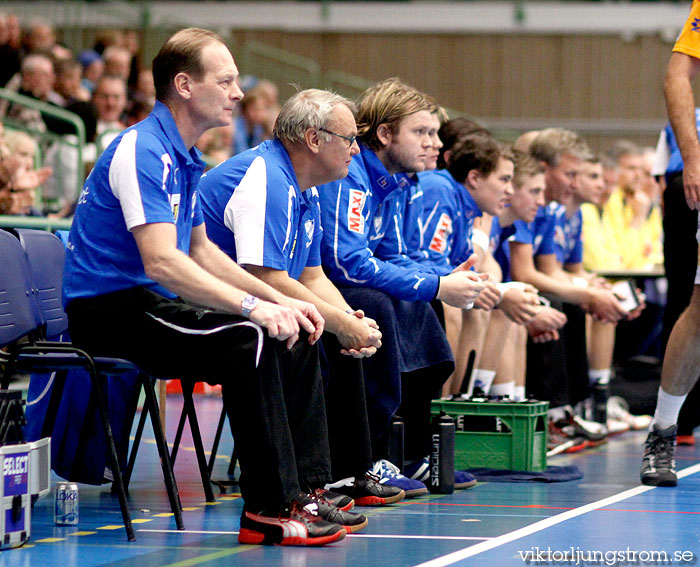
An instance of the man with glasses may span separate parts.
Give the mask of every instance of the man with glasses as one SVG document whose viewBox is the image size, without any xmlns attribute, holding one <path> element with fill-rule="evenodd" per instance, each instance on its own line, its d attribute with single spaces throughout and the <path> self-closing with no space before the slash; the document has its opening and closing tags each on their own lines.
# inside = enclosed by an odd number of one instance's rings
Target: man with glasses
<svg viewBox="0 0 700 567">
<path fill-rule="evenodd" d="M 402 490 L 381 485 L 365 475 L 372 462 L 362 369 L 359 359 L 373 355 L 381 345 L 381 334 L 375 322 L 350 306 L 322 271 L 320 253 L 321 229 L 318 191 L 315 186 L 345 177 L 352 158 L 359 150 L 355 142 L 356 126 L 351 102 L 330 92 L 310 89 L 296 94 L 285 103 L 276 121 L 273 139 L 231 158 L 201 178 L 199 190 L 209 236 L 226 253 L 250 272 L 286 295 L 315 304 L 325 321 L 323 344 L 330 371 L 325 390 L 333 479 L 355 478 L 348 495 L 359 505 L 382 505 L 403 499 Z M 367 523 L 364 516 L 341 512 L 344 526 L 352 532 Z M 321 490 L 314 493 L 321 498 L 322 514 L 328 510 L 322 506 L 329 497 L 336 504 L 338 499 Z M 348 505 L 351 499 L 345 498 L 340 507 Z"/>
</svg>

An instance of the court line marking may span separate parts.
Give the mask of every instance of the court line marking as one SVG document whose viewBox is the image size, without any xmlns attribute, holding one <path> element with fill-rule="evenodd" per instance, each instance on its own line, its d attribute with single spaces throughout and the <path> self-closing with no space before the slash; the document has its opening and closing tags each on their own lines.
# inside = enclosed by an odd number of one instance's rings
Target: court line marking
<svg viewBox="0 0 700 567">
<path fill-rule="evenodd" d="M 381 534 L 348 534 L 347 538 L 365 538 L 388 539 L 409 539 L 432 540 L 454 540 L 481 541 L 493 539 L 492 537 L 450 536 L 403 535 Z M 182 530 L 160 529 L 144 529 L 138 529 L 139 532 L 158 533 L 189 534 L 226 535 L 237 535 L 239 531 L 218 531 L 196 530 Z"/>
<path fill-rule="evenodd" d="M 446 555 L 416 565 L 413 567 L 445 567 L 467 558 L 472 557 L 486 551 L 490 550 L 561 523 L 567 520 L 615 503 L 652 490 L 658 487 L 642 485 L 609 497 L 562 513 L 519 529 Z M 700 471 L 700 463 L 679 471 L 677 477 L 682 478 Z"/>
</svg>

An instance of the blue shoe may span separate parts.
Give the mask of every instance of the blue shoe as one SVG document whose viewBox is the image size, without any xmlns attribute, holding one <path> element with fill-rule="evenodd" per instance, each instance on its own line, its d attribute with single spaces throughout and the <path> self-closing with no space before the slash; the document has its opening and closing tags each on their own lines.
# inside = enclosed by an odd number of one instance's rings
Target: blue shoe
<svg viewBox="0 0 700 567">
<path fill-rule="evenodd" d="M 429 456 L 410 464 L 407 464 L 404 468 L 406 475 L 411 479 L 420 481 L 424 483 L 429 482 L 430 476 L 430 469 Z M 477 484 L 477 480 L 469 473 L 465 471 L 455 470 L 454 489 L 461 489 L 469 488 Z"/>
<path fill-rule="evenodd" d="M 426 485 L 421 481 L 408 478 L 402 474 L 398 468 L 392 463 L 383 459 L 376 462 L 368 474 L 377 479 L 379 484 L 395 487 L 404 491 L 407 498 L 423 495 L 429 493 Z"/>
</svg>

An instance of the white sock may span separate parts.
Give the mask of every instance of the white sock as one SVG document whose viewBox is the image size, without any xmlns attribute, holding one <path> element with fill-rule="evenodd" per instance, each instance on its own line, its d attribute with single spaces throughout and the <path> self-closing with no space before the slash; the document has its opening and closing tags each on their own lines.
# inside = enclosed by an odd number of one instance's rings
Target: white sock
<svg viewBox="0 0 700 567">
<path fill-rule="evenodd" d="M 651 428 L 655 423 L 659 429 L 665 429 L 677 423 L 678 417 L 681 407 L 686 399 L 687 395 L 677 396 L 669 394 L 659 388 L 656 408 Z"/>
<path fill-rule="evenodd" d="M 491 387 L 491 385 L 495 377 L 496 371 L 476 368 L 473 372 L 469 391 L 470 395 L 474 388 L 479 387 L 483 392 L 488 393 Z"/>
<path fill-rule="evenodd" d="M 513 396 L 513 400 L 516 401 L 522 401 L 526 399 L 525 389 L 525 385 L 515 385 L 514 387 Z"/>
<path fill-rule="evenodd" d="M 593 385 L 597 383 L 604 384 L 608 384 L 610 380 L 611 372 L 610 367 L 605 369 L 589 369 L 588 373 L 589 379 L 589 384 Z"/>
<path fill-rule="evenodd" d="M 489 391 L 489 394 L 495 396 L 507 396 L 511 398 L 513 397 L 515 384 L 514 381 L 492 384 Z"/>
</svg>

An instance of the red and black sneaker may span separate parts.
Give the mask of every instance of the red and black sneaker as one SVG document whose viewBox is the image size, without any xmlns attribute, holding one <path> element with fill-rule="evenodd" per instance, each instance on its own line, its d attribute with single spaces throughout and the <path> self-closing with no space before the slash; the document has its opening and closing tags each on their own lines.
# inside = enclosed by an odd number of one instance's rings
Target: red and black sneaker
<svg viewBox="0 0 700 567">
<path fill-rule="evenodd" d="M 294 500 L 290 505 L 277 513 L 271 514 L 266 511 L 255 513 L 251 512 L 244 507 L 238 539 L 240 544 L 253 544 L 295 546 L 321 546 L 341 540 L 345 537 L 347 532 L 342 526 L 324 520 L 320 516 L 305 509 L 301 502 Z"/>
<path fill-rule="evenodd" d="M 326 488 L 330 489 L 335 493 L 347 495 L 352 498 L 357 506 L 381 506 L 397 502 L 405 498 L 405 491 L 397 487 L 381 484 L 376 480 L 369 473 L 362 477 L 350 477 L 332 484 L 326 485 Z"/>
<path fill-rule="evenodd" d="M 343 511 L 348 511 L 352 510 L 355 504 L 354 500 L 350 496 L 329 491 L 324 488 L 317 488 L 309 495 L 313 498 L 317 498 L 322 500 L 328 504 L 330 504 Z"/>
<path fill-rule="evenodd" d="M 300 495 L 298 499 L 306 510 L 312 514 L 316 514 L 326 521 L 342 526 L 348 533 L 354 533 L 366 527 L 368 523 L 368 519 L 363 515 L 341 509 L 313 493 L 309 495 Z"/>
</svg>

